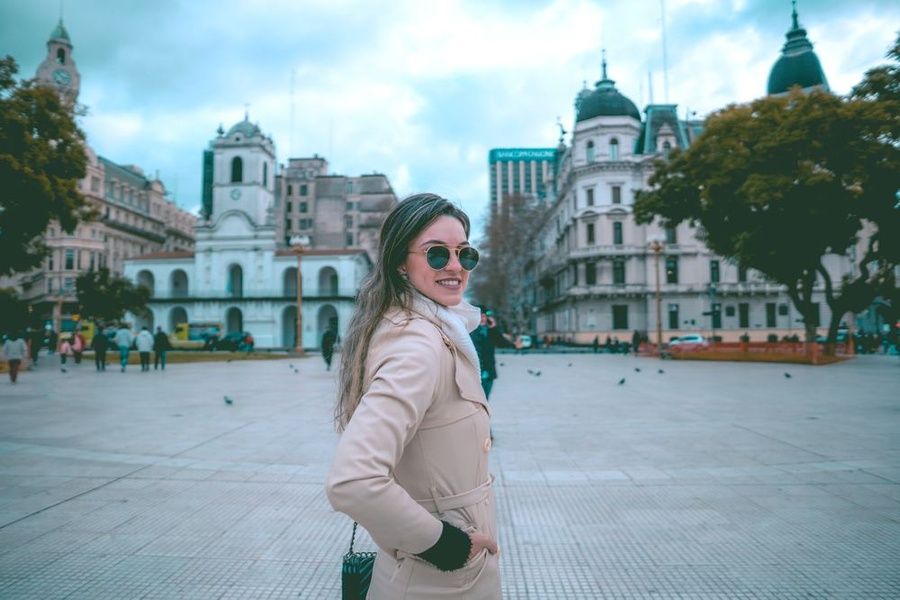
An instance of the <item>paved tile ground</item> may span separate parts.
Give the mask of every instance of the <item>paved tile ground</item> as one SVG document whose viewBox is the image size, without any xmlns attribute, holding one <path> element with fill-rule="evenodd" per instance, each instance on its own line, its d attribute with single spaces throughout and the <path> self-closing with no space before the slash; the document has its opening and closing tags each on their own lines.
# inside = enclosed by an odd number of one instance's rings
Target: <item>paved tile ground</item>
<svg viewBox="0 0 900 600">
<path fill-rule="evenodd" d="M 899 598 L 900 589 L 900 366 L 895 358 L 869 356 L 831 367 L 657 361 L 617 355 L 501 355 L 500 379 L 495 383 L 493 468 L 498 480 L 504 596 L 509 599 L 596 598 Z M 0 598 L 172 599 L 339 598 L 339 559 L 348 544 L 351 522 L 330 509 L 321 490 L 334 442 L 330 419 L 334 379 L 316 356 L 303 360 L 173 365 L 164 373 L 114 370 L 98 375 L 88 363 L 63 374 L 46 358 L 36 371 L 23 373 L 18 386 L 0 381 Z"/>
</svg>

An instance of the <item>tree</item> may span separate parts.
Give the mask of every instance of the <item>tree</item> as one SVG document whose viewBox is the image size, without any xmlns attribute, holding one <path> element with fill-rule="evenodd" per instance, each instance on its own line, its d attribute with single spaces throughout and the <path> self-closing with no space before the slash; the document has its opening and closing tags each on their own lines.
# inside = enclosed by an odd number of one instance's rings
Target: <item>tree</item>
<svg viewBox="0 0 900 600">
<path fill-rule="evenodd" d="M 76 292 L 79 312 L 83 318 L 104 321 L 113 321 L 121 319 L 126 311 L 136 314 L 143 314 L 148 310 L 146 306 L 150 296 L 150 291 L 141 286 L 137 286 L 127 279 L 113 274 L 106 268 L 102 268 L 97 271 L 89 271 L 79 276 L 76 280 Z"/>
<path fill-rule="evenodd" d="M 479 245 L 484 255 L 482 263 L 473 275 L 472 287 L 474 296 L 478 302 L 492 308 L 497 314 L 501 323 L 508 327 L 521 331 L 528 327 L 528 314 L 530 306 L 527 297 L 525 281 L 525 270 L 533 250 L 533 236 L 537 226 L 546 214 L 546 207 L 520 194 L 505 197 L 500 207 L 489 215 L 485 235 Z"/>
<path fill-rule="evenodd" d="M 0 210 L 0 276 L 31 269 L 39 264 L 47 252 L 42 237 L 51 221 L 57 221 L 64 231 L 72 233 L 79 220 L 91 217 L 92 213 L 78 189 L 79 180 L 85 176 L 87 161 L 83 142 L 84 135 L 75 123 L 73 108 L 63 103 L 55 91 L 32 81 L 16 82 L 14 76 L 19 71 L 14 59 L 8 56 L 0 60 Z"/>
<path fill-rule="evenodd" d="M 0 334 L 6 334 L 23 331 L 28 323 L 28 307 L 27 302 L 19 298 L 15 290 L 10 288 L 0 288 Z"/>
<path fill-rule="evenodd" d="M 814 341 L 818 317 L 812 294 L 818 276 L 822 276 L 833 312 L 842 311 L 842 302 L 849 304 L 852 297 L 836 294 L 822 258 L 829 254 L 843 255 L 863 237 L 868 249 L 859 268 L 865 267 L 867 256 L 877 256 L 881 267 L 896 263 L 895 241 L 900 235 L 894 201 L 900 175 L 900 149 L 883 133 L 889 125 L 884 109 L 875 102 L 844 98 L 821 92 L 804 94 L 796 88 L 789 96 L 763 98 L 746 105 L 732 105 L 710 116 L 703 133 L 687 150 L 673 153 L 668 161 L 658 161 L 648 189 L 638 193 L 634 209 L 638 222 L 647 223 L 659 217 L 667 227 L 686 221 L 700 226 L 698 234 L 712 251 L 762 272 L 768 279 L 784 285 L 804 321 L 808 343 Z"/>
</svg>

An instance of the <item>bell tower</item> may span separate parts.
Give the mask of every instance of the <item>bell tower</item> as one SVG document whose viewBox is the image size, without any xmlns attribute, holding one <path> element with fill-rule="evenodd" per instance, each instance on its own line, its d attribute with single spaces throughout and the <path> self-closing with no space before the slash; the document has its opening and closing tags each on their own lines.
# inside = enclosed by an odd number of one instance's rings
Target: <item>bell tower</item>
<svg viewBox="0 0 900 600">
<path fill-rule="evenodd" d="M 36 79 L 46 85 L 53 87 L 68 104 L 73 105 L 77 100 L 80 87 L 80 75 L 72 57 L 72 45 L 69 35 L 61 19 L 47 42 L 47 55 L 38 68 L 36 74 Z"/>
</svg>

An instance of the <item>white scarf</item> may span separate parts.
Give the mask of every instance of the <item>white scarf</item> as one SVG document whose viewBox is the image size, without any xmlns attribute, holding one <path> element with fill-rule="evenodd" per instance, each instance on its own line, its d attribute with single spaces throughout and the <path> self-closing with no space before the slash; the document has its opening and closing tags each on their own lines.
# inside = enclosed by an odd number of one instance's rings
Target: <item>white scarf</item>
<svg viewBox="0 0 900 600">
<path fill-rule="evenodd" d="M 469 334 L 480 325 L 480 309 L 464 301 L 455 306 L 449 307 L 438 304 L 420 293 L 415 292 L 413 296 L 412 309 L 426 317 L 436 321 L 441 325 L 441 329 L 459 351 L 480 371 L 480 365 L 475 347 Z"/>
</svg>

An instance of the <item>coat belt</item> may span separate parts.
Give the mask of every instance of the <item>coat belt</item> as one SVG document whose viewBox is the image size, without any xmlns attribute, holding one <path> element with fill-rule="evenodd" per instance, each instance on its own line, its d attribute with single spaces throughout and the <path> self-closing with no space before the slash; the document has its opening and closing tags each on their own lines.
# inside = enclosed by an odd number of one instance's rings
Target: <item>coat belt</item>
<svg viewBox="0 0 900 600">
<path fill-rule="evenodd" d="M 417 500 L 415 501 L 430 512 L 441 514 L 446 511 L 464 508 L 477 504 L 483 500 L 488 496 L 494 480 L 494 476 L 492 474 L 487 481 L 468 491 L 453 495 L 447 496 L 438 496 L 436 488 L 432 487 L 430 491 L 432 495 L 431 499 Z"/>
</svg>

